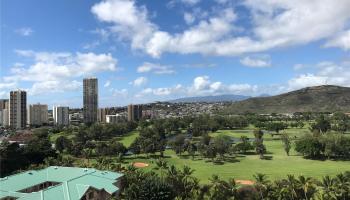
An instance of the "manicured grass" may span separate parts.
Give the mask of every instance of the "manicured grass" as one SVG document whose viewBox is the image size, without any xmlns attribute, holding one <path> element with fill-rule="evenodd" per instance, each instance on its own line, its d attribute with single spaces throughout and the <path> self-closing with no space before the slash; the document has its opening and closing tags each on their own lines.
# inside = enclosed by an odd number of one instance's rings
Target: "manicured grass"
<svg viewBox="0 0 350 200">
<path fill-rule="evenodd" d="M 118 141 L 122 143 L 125 145 L 123 146 L 129 147 L 135 139 L 135 138 L 139 136 L 139 132 L 137 131 L 133 131 L 121 137 L 116 137 L 121 140 Z"/>
<path fill-rule="evenodd" d="M 165 152 L 166 160 L 171 164 L 181 167 L 186 164 L 195 170 L 194 176 L 200 179 L 200 183 L 207 183 L 209 178 L 214 174 L 216 174 L 225 179 L 233 178 L 238 179 L 253 179 L 253 175 L 257 173 L 263 173 L 268 175 L 268 177 L 272 179 L 283 178 L 288 174 L 311 176 L 313 177 L 320 178 L 326 175 L 335 175 L 350 169 L 350 161 L 327 161 L 311 160 L 305 159 L 292 150 L 290 156 L 287 156 L 283 149 L 282 141 L 278 140 L 279 135 L 272 138 L 269 134 L 266 134 L 264 143 L 266 146 L 268 152 L 267 156 L 271 158 L 270 160 L 260 160 L 257 155 L 239 155 L 235 158 L 231 158 L 223 164 L 215 164 L 198 156 L 193 160 L 185 154 L 181 158 L 175 154 L 172 150 L 166 150 Z M 210 134 L 215 137 L 220 134 L 229 135 L 235 137 L 240 137 L 241 135 L 245 135 L 250 138 L 253 138 L 252 130 L 225 130 Z M 125 161 L 130 163 L 133 162 L 145 162 L 151 165 L 144 170 L 150 170 L 156 165 L 152 163 L 156 160 L 151 158 L 147 159 L 144 155 L 140 157 L 128 156 Z M 307 129 L 289 129 L 285 131 L 292 136 L 300 136 L 306 133 Z M 126 144 L 130 144 L 130 135 L 125 138 Z"/>
<path fill-rule="evenodd" d="M 59 133 L 51 134 L 49 137 L 50 141 L 54 143 L 58 137 L 63 136 L 68 137 L 66 138 L 71 139 L 75 136 L 72 134 L 65 134 L 65 132 L 61 132 Z"/>
</svg>

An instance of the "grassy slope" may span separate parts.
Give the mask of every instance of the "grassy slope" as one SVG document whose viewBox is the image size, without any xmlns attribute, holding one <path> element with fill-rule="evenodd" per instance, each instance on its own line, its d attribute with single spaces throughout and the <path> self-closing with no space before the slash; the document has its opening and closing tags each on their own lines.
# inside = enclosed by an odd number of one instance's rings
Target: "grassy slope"
<svg viewBox="0 0 350 200">
<path fill-rule="evenodd" d="M 133 131 L 129 133 L 122 137 L 116 137 L 120 140 L 118 141 L 122 143 L 127 147 L 129 147 L 133 141 L 134 141 L 137 136 L 138 138 L 139 132 L 137 131 Z"/>
<path fill-rule="evenodd" d="M 187 165 L 196 170 L 195 171 L 194 175 L 200 179 L 202 183 L 206 183 L 212 174 L 216 174 L 225 179 L 231 178 L 233 177 L 237 179 L 251 179 L 256 172 L 267 174 L 272 179 L 280 178 L 284 177 L 288 174 L 311 176 L 319 178 L 325 175 L 333 175 L 350 169 L 350 161 L 327 161 L 307 160 L 298 155 L 293 151 L 291 151 L 291 156 L 287 157 L 283 149 L 283 146 L 280 140 L 272 140 L 271 135 L 265 135 L 265 144 L 269 153 L 268 156 L 272 156 L 272 160 L 260 160 L 257 155 L 239 156 L 231 162 L 226 162 L 222 165 L 217 165 L 197 157 L 194 161 L 189 158 L 180 158 L 172 151 L 168 149 L 165 153 L 169 164 L 174 164 L 180 167 L 184 165 Z M 220 134 L 225 134 L 237 137 L 244 135 L 249 137 L 253 137 L 252 131 L 242 130 L 236 130 L 232 131 L 220 131 L 211 135 L 215 137 Z M 138 158 L 131 156 L 126 159 L 127 162 L 146 162 L 152 165 L 145 170 L 152 170 L 154 160 L 142 157 Z M 304 129 L 290 129 L 286 131 L 291 135 L 299 135 L 308 132 Z M 122 140 L 125 145 L 130 144 L 130 140 L 135 137 L 133 133 Z"/>
</svg>

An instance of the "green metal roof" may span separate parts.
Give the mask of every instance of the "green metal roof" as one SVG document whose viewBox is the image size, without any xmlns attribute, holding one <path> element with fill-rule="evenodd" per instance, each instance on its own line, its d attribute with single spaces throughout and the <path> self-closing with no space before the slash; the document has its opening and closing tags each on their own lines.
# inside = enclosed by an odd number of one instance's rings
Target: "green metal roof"
<svg viewBox="0 0 350 200">
<path fill-rule="evenodd" d="M 122 174 L 109 171 L 102 171 L 90 168 L 59 167 L 52 166 L 41 170 L 28 171 L 10 176 L 0 179 L 0 198 L 8 196 L 16 197 L 20 200 L 47 199 L 47 200 L 54 199 L 73 200 L 80 199 L 90 187 L 100 190 L 104 189 L 107 192 L 111 194 L 116 192 L 120 189 L 114 185 L 117 179 L 122 176 Z M 52 186 L 40 191 L 31 193 L 21 193 L 17 191 L 42 183 L 47 181 L 58 182 L 61 184 Z"/>
</svg>

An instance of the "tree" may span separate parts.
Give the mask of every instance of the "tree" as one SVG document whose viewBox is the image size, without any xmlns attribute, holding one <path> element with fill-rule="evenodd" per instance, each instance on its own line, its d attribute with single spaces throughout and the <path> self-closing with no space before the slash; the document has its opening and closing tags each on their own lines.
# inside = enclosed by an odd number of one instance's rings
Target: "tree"
<svg viewBox="0 0 350 200">
<path fill-rule="evenodd" d="M 280 131 L 286 129 L 288 126 L 289 125 L 282 122 L 270 122 L 269 124 L 268 122 L 266 126 L 267 130 L 271 131 L 275 131 L 277 135 L 278 135 Z M 273 137 L 273 134 L 272 135 Z"/>
<path fill-rule="evenodd" d="M 315 192 L 315 187 L 316 187 L 312 178 L 308 177 L 307 178 L 303 176 L 299 176 L 298 178 L 299 184 L 303 192 L 305 199 L 306 200 L 310 199 L 314 194 Z"/>
<path fill-rule="evenodd" d="M 85 159 L 87 159 L 88 166 L 90 164 L 89 160 L 90 162 L 90 157 L 91 157 L 93 153 L 92 149 L 88 148 L 84 148 L 86 149 L 83 149 L 82 154 L 83 155 Z"/>
<path fill-rule="evenodd" d="M 137 137 L 131 144 L 129 147 L 129 149 L 132 153 L 133 151 L 133 154 L 137 155 L 141 153 L 141 141 L 140 137 Z"/>
<path fill-rule="evenodd" d="M 194 195 L 196 190 L 199 188 L 199 184 L 198 180 L 194 177 L 191 175 L 195 172 L 191 168 L 185 165 L 182 170 L 178 170 L 175 166 L 171 165 L 168 169 L 166 180 L 170 183 L 175 190 L 176 193 L 180 199 L 193 199 L 193 195 Z"/>
<path fill-rule="evenodd" d="M 291 147 L 291 142 L 290 138 L 288 134 L 285 133 L 281 135 L 281 139 L 284 147 L 285 153 L 286 151 L 287 156 L 289 156 L 289 154 Z"/>
<path fill-rule="evenodd" d="M 193 161 L 194 159 L 194 157 L 197 150 L 197 146 L 192 142 L 191 141 L 187 147 L 187 151 L 188 153 L 192 158 Z"/>
<path fill-rule="evenodd" d="M 306 135 L 305 135 L 295 142 L 295 150 L 300 153 L 304 156 L 310 158 L 320 158 L 324 151 L 324 145 L 320 142 L 319 137 L 320 136 L 315 136 L 308 134 Z"/>
<path fill-rule="evenodd" d="M 263 143 L 263 136 L 264 134 L 262 130 L 260 129 L 256 129 L 254 130 L 255 142 L 255 149 L 257 154 L 259 154 L 261 160 L 262 159 L 264 158 L 264 153 L 266 152 L 266 148 Z"/>
<path fill-rule="evenodd" d="M 256 180 L 255 187 L 258 191 L 260 195 L 261 199 L 264 199 L 265 195 L 266 196 L 268 195 L 266 194 L 269 182 L 267 179 L 267 176 L 264 174 L 258 173 L 252 176 L 256 179 L 254 180 Z"/>
<path fill-rule="evenodd" d="M 46 157 L 55 157 L 58 155 L 54 152 L 56 151 L 52 149 L 52 145 L 48 138 L 44 138 L 34 137 L 34 138 L 30 140 L 24 150 L 24 153 L 27 158 L 32 162 L 29 163 L 36 163 L 34 164 L 42 163 Z"/>
<path fill-rule="evenodd" d="M 156 165 L 159 170 L 160 168 L 161 176 L 162 180 L 163 179 L 163 175 L 165 169 L 166 170 L 168 169 L 168 165 L 167 161 L 166 161 L 163 159 L 159 159 L 156 161 Z"/>
<path fill-rule="evenodd" d="M 181 155 L 184 150 L 185 140 L 185 136 L 182 134 L 178 135 L 177 135 L 174 140 L 174 141 L 171 142 L 171 145 L 173 149 L 176 153 L 177 154 Z"/>
<path fill-rule="evenodd" d="M 213 175 L 211 179 L 210 180 L 210 187 L 209 192 L 208 199 L 215 200 L 234 199 L 238 198 L 237 197 L 237 187 L 234 179 L 230 179 L 228 182 L 220 179 L 217 175 Z"/>
<path fill-rule="evenodd" d="M 318 132 L 319 133 L 325 133 L 331 129 L 331 124 L 329 120 L 324 117 L 324 115 L 322 115 L 316 119 L 316 123 L 312 124 L 311 125 L 311 130 L 314 131 Z"/>
<path fill-rule="evenodd" d="M 25 156 L 23 152 L 23 151 L 22 147 L 21 149 L 18 143 L 9 143 L 8 141 L 4 140 L 4 141 L 0 143 L 0 172 L 1 176 L 5 176 L 18 169 L 20 169 L 26 167 L 29 163 L 28 159 Z"/>
<path fill-rule="evenodd" d="M 249 142 L 249 138 L 246 136 L 241 136 L 240 141 L 242 141 L 234 146 L 234 150 L 235 152 L 239 152 L 245 154 L 246 152 L 254 149 L 254 146 Z"/>
<path fill-rule="evenodd" d="M 72 147 L 72 141 L 63 136 L 59 136 L 56 140 L 55 142 L 55 146 L 56 150 L 57 150 L 61 153 L 65 150 L 69 151 Z"/>
<path fill-rule="evenodd" d="M 170 200 L 175 198 L 176 194 L 174 191 L 172 186 L 167 182 L 161 179 L 157 176 L 155 174 L 147 173 L 149 174 L 145 174 L 141 175 L 142 179 L 141 177 L 139 181 L 133 183 L 126 188 L 125 193 L 125 199 L 130 200 L 151 200 L 149 199 L 156 200 Z"/>
<path fill-rule="evenodd" d="M 223 161 L 225 159 L 224 155 L 229 152 L 231 144 L 231 138 L 228 136 L 224 135 L 220 135 L 216 137 L 215 136 L 213 145 L 215 146 L 216 151 L 220 156 Z"/>
<path fill-rule="evenodd" d="M 119 155 L 123 155 L 127 152 L 127 148 L 120 142 L 113 142 L 109 145 L 111 145 L 113 150 L 111 151 L 115 152 L 119 157 Z"/>
</svg>

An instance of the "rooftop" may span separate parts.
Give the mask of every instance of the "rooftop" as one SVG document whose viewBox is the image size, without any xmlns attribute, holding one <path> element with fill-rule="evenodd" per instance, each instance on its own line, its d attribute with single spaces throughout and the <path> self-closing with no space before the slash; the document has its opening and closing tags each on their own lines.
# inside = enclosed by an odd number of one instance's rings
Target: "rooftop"
<svg viewBox="0 0 350 200">
<path fill-rule="evenodd" d="M 52 199 L 73 200 L 77 200 L 81 198 L 90 187 L 99 190 L 104 190 L 110 194 L 117 192 L 120 189 L 114 184 L 122 174 L 109 171 L 102 171 L 91 168 L 60 167 L 59 167 L 53 166 L 40 170 L 32 170 L 6 177 L 0 179 L 0 199 L 6 197 L 15 197 L 19 200 L 42 199 L 48 200 Z M 22 190 L 45 182 L 58 182 L 59 184 L 45 188 L 39 191 L 30 193 L 20 192 Z"/>
</svg>

